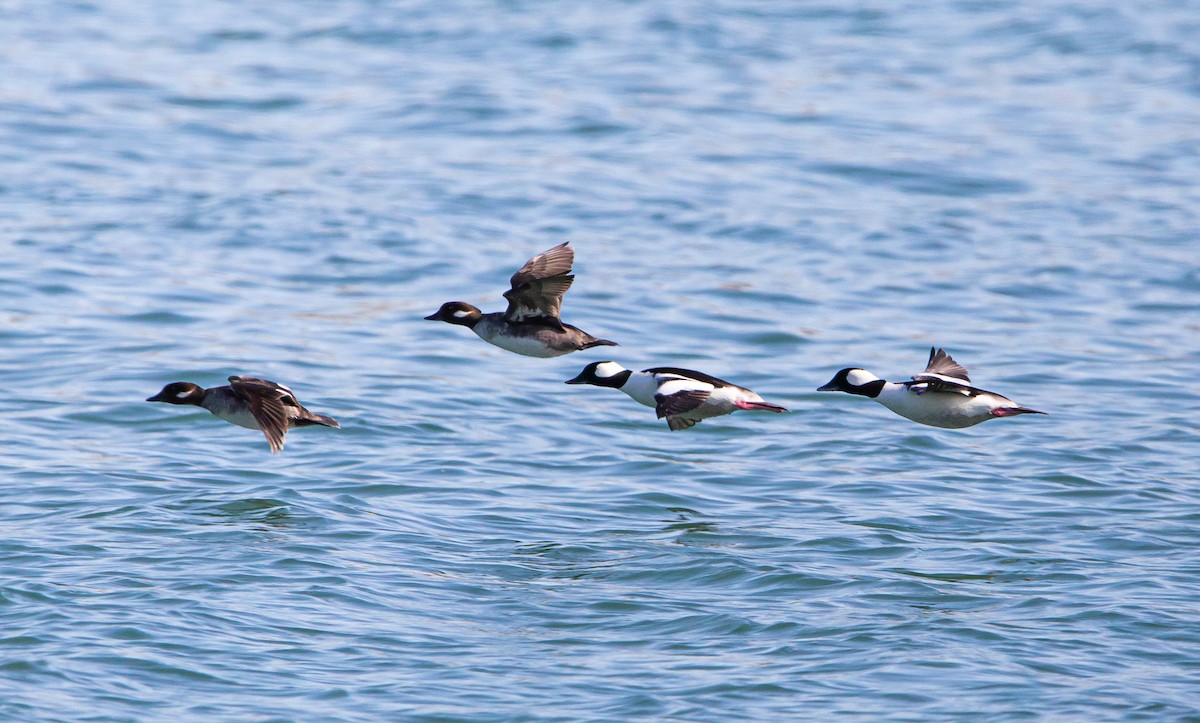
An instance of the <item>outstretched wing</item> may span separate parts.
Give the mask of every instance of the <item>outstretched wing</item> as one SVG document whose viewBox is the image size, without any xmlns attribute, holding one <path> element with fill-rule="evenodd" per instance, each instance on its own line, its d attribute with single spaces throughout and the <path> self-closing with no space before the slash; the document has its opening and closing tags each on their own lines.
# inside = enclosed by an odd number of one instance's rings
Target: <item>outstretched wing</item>
<svg viewBox="0 0 1200 723">
<path fill-rule="evenodd" d="M 244 376 L 231 376 L 228 380 L 234 393 L 247 402 L 251 413 L 258 423 L 266 438 L 273 454 L 282 450 L 289 423 L 288 407 L 301 407 L 292 391 L 285 386 L 266 380 Z"/>
<path fill-rule="evenodd" d="M 915 381 L 924 381 L 931 378 L 938 379 L 953 383 L 970 383 L 967 369 L 959 364 L 941 348 L 931 348 L 929 361 L 924 371 L 912 377 Z"/>
<path fill-rule="evenodd" d="M 912 392 L 920 395 L 928 392 L 941 393 L 954 393 L 970 396 L 978 395 L 984 391 L 971 386 L 967 370 L 941 348 L 931 348 L 929 361 L 925 370 L 919 374 L 913 375 L 912 380 L 903 384 Z"/>
<path fill-rule="evenodd" d="M 656 403 L 656 414 L 658 418 L 667 418 L 669 429 L 674 430 L 685 429 L 694 425 L 698 420 L 684 419 L 678 415 L 694 410 L 703 404 L 710 397 L 710 391 L 704 390 L 690 389 L 667 394 L 656 394 L 654 398 Z"/>
<path fill-rule="evenodd" d="M 569 246 L 569 242 L 565 242 L 528 260 L 510 279 L 511 288 L 502 295 L 510 302 L 504 316 L 507 321 L 516 322 L 538 317 L 560 325 L 559 316 L 563 296 L 572 284 L 574 276 L 569 274 L 573 263 L 574 251 Z"/>
</svg>

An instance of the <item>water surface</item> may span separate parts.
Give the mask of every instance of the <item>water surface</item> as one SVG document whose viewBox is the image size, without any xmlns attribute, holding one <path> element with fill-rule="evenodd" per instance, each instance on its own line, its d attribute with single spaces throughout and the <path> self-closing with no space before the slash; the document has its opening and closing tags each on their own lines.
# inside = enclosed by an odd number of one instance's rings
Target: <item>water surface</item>
<svg viewBox="0 0 1200 723">
<path fill-rule="evenodd" d="M 680 719 L 1153 720 L 1200 718 L 1197 444 L 1200 292 L 1197 246 L 1200 17 L 1189 2 L 1154 2 L 1127 9 L 1086 2 L 840 4 L 751 2 L 383 3 L 8 3 L 0 24 L 0 387 L 3 391 L 0 715 L 12 719 Z M 499 310 L 508 277 L 528 256 L 566 240 L 577 248 L 576 282 L 564 305 L 566 320 L 623 345 L 549 360 L 517 357 L 425 316 L 452 298 Z M 916 426 L 865 400 L 813 391 L 844 365 L 899 379 L 919 370 L 931 345 L 946 346 L 982 386 L 1051 412 L 955 431 Z M 562 385 L 586 363 L 609 357 L 631 367 L 688 366 L 743 384 L 794 410 L 788 415 L 737 413 L 676 434 L 620 392 Z M 216 385 L 235 372 L 287 382 L 311 409 L 340 418 L 343 430 L 300 429 L 274 458 L 260 435 L 187 410 L 142 402 L 170 380 Z"/>
</svg>

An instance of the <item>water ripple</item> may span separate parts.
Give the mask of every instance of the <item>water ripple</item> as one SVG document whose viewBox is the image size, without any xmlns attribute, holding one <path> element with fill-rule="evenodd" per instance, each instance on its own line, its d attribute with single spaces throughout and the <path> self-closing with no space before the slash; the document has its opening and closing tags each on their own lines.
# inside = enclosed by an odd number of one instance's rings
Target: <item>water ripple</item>
<svg viewBox="0 0 1200 723">
<path fill-rule="evenodd" d="M 1135 12 L 1062 2 L 888 8 L 720 2 L 686 10 L 653 1 L 616 6 L 344 2 L 307 15 L 284 8 L 169 3 L 142 13 L 118 5 L 23 4 L 5 17 L 9 68 L 0 121 L 3 385 L 7 391 L 0 616 L 0 716 L 6 719 L 295 718 L 460 720 L 796 718 L 1006 719 L 1194 719 L 1198 592 L 1195 471 L 1200 272 L 1195 262 L 1195 21 L 1183 6 L 1154 2 Z M 507 277 L 532 253 L 568 240 L 578 253 L 565 319 L 622 345 L 551 360 L 519 358 L 424 316 L 451 298 L 502 310 Z M 914 426 L 866 399 L 814 392 L 839 368 L 859 365 L 889 379 L 907 379 L 932 345 L 947 346 L 980 385 L 1052 413 L 953 431 Z M 621 392 L 561 383 L 602 357 L 636 368 L 680 364 L 731 379 L 793 409 L 784 416 L 738 412 L 677 434 Z M 278 379 L 344 428 L 293 430 L 283 455 L 270 456 L 261 433 L 143 399 L 177 378 L 215 386 L 237 372 Z"/>
</svg>

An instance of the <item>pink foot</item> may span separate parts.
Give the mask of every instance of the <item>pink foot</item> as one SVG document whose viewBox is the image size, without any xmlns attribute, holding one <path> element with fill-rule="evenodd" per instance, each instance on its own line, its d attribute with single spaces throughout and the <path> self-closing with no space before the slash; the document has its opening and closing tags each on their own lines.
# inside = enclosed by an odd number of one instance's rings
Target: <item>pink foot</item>
<svg viewBox="0 0 1200 723">
<path fill-rule="evenodd" d="M 1015 407 L 1007 408 L 1001 407 L 991 411 L 992 416 L 997 417 L 1003 417 L 1014 416 L 1022 414 L 1047 414 L 1046 412 L 1020 407 Z"/>
<path fill-rule="evenodd" d="M 747 410 L 754 410 L 769 411 L 779 413 L 785 412 L 788 410 L 781 406 L 765 402 L 757 402 L 737 401 L 733 404 L 740 409 Z"/>
</svg>

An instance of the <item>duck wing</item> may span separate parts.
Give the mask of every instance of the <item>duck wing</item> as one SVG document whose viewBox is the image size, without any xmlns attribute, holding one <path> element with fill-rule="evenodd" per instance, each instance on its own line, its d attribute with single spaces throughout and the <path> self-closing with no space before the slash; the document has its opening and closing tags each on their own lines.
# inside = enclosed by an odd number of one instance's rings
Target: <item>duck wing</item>
<svg viewBox="0 0 1200 723">
<path fill-rule="evenodd" d="M 715 388 L 734 386 L 731 383 L 704 373 L 692 370 L 674 367 L 656 367 L 642 370 L 643 372 L 655 375 L 672 376 L 684 379 L 689 379 L 708 384 Z M 663 384 L 670 379 L 663 379 Z"/>
<path fill-rule="evenodd" d="M 669 427 L 673 430 L 690 427 L 695 424 L 694 420 L 681 420 L 677 416 L 693 410 L 699 407 L 709 398 L 710 394 L 708 390 L 693 390 L 684 390 L 669 394 L 656 394 L 654 398 L 656 403 L 656 418 L 668 418 Z"/>
<path fill-rule="evenodd" d="M 273 454 L 280 452 L 284 445 L 284 440 L 289 424 L 289 408 L 302 408 L 289 388 L 271 381 L 245 376 L 232 376 L 228 378 L 232 391 L 247 403 L 253 417 L 257 421 L 267 440 Z"/>
<path fill-rule="evenodd" d="M 572 284 L 574 276 L 569 273 L 573 264 L 574 252 L 567 241 L 528 260 L 510 279 L 511 288 L 502 295 L 510 302 L 503 316 L 507 321 L 516 322 L 537 318 L 561 326 L 559 317 L 563 296 Z"/>
<path fill-rule="evenodd" d="M 918 394 L 929 392 L 955 393 L 973 396 L 984 391 L 971 386 L 966 368 L 959 364 L 941 348 L 931 348 L 929 361 L 925 370 L 912 376 L 912 381 L 902 382 L 908 389 Z"/>
<path fill-rule="evenodd" d="M 923 372 L 913 376 L 913 380 L 919 380 L 925 377 L 933 377 L 953 381 L 970 383 L 967 369 L 955 361 L 943 348 L 931 348 L 930 355 L 927 366 Z"/>
<path fill-rule="evenodd" d="M 926 374 L 927 375 L 916 375 L 912 381 L 901 382 L 908 390 L 916 394 L 935 393 L 954 393 L 966 396 L 975 396 L 989 392 L 949 378 Z"/>
</svg>

